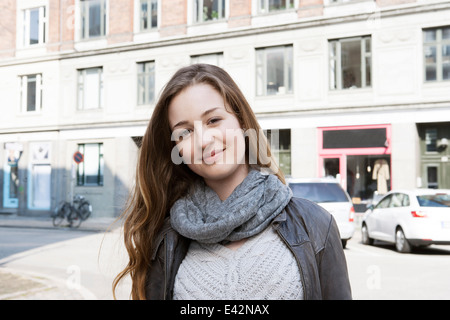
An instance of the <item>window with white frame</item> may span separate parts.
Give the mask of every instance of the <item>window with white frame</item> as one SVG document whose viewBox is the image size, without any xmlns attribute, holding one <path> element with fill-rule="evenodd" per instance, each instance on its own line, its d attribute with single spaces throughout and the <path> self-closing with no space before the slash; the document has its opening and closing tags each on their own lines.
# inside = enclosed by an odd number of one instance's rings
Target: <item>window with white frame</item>
<svg viewBox="0 0 450 320">
<path fill-rule="evenodd" d="M 19 77 L 20 81 L 20 109 L 22 113 L 33 112 L 39 112 L 42 108 L 42 74 L 33 74 L 29 75 L 24 75 Z"/>
<path fill-rule="evenodd" d="M 258 96 L 274 95 L 279 94 L 288 94 L 293 92 L 293 48 L 291 44 L 286 46 L 281 46 L 256 49 L 256 92 Z"/>
<path fill-rule="evenodd" d="M 209 21 L 224 19 L 225 17 L 225 0 L 194 0 L 194 22 L 199 23 Z"/>
<path fill-rule="evenodd" d="M 103 143 L 88 143 L 84 144 L 78 144 L 78 151 L 83 154 L 83 162 L 79 163 L 77 169 L 77 186 L 103 186 L 104 167 L 103 150 Z"/>
<path fill-rule="evenodd" d="M 423 31 L 424 51 L 424 73 L 425 81 L 437 81 L 450 80 L 450 26 L 430 29 L 426 29 Z"/>
<path fill-rule="evenodd" d="M 158 0 L 140 0 L 140 8 L 139 6 L 140 14 L 140 31 L 143 31 L 157 28 L 158 26 Z"/>
<path fill-rule="evenodd" d="M 277 163 L 283 174 L 288 176 L 291 175 L 291 129 L 270 129 L 268 130 L 264 130 L 264 134 L 265 134 L 270 145 L 272 155 L 273 155 L 278 162 Z"/>
<path fill-rule="evenodd" d="M 137 64 L 138 70 L 138 93 L 137 91 L 138 99 L 138 105 L 150 104 L 154 102 L 155 96 L 155 61 L 149 61 L 147 62 L 141 62 Z"/>
<path fill-rule="evenodd" d="M 105 36 L 106 32 L 106 23 L 107 19 L 106 14 L 106 0 L 80 0 L 81 26 L 81 39 L 88 39 L 98 37 Z"/>
<path fill-rule="evenodd" d="M 209 54 L 197 55 L 191 56 L 191 64 L 201 63 L 214 65 L 216 66 L 223 67 L 223 53 L 211 53 L 213 54 Z"/>
<path fill-rule="evenodd" d="M 294 0 L 258 0 L 258 9 L 259 13 L 266 13 L 280 10 L 293 9 L 294 7 Z"/>
<path fill-rule="evenodd" d="M 41 7 L 33 8 L 23 10 L 23 45 L 24 47 L 42 44 L 46 43 L 46 31 L 47 25 L 46 10 L 46 6 Z"/>
<path fill-rule="evenodd" d="M 337 3 L 346 3 L 360 1 L 362 0 L 330 0 L 328 1 L 332 4 Z"/>
<path fill-rule="evenodd" d="M 365 37 L 360 37 L 332 40 L 329 41 L 330 62 L 330 90 L 338 89 L 361 88 L 370 87 L 372 74 L 371 69 L 371 36 L 363 36 Z"/>
<path fill-rule="evenodd" d="M 78 70 L 78 109 L 83 110 L 98 109 L 103 107 L 103 71 L 101 67 L 97 67 L 93 68 L 82 69 Z"/>
</svg>

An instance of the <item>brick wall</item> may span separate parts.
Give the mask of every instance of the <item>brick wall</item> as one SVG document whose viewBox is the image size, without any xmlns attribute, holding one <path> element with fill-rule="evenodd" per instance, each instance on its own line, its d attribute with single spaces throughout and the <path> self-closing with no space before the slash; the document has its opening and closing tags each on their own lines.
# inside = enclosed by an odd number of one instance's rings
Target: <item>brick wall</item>
<svg viewBox="0 0 450 320">
<path fill-rule="evenodd" d="M 161 2 L 161 22 L 160 31 L 162 37 L 166 36 L 170 36 L 184 34 L 186 33 L 187 19 L 187 1 L 183 0 L 165 0 Z"/>
<path fill-rule="evenodd" d="M 8 57 L 12 57 L 15 55 L 16 39 L 16 0 L 2 0 L 0 3 L 0 57 L 4 58 Z"/>
<path fill-rule="evenodd" d="M 382 7 L 385 6 L 397 5 L 411 3 L 417 2 L 417 0 L 376 0 L 378 6 Z"/>
<path fill-rule="evenodd" d="M 228 23 L 228 27 L 231 28 L 243 26 L 247 26 L 251 24 L 251 0 L 230 0 L 230 9 Z"/>
<path fill-rule="evenodd" d="M 301 18 L 315 16 L 319 16 L 323 14 L 323 7 L 324 5 L 323 0 L 300 0 L 299 5 L 298 13 L 298 17 Z"/>
<path fill-rule="evenodd" d="M 109 1 L 109 32 L 107 36 L 108 40 L 108 44 L 112 44 L 116 43 L 132 41 L 133 39 L 133 26 L 134 4 L 134 0 L 121 0 L 119 1 Z"/>
</svg>

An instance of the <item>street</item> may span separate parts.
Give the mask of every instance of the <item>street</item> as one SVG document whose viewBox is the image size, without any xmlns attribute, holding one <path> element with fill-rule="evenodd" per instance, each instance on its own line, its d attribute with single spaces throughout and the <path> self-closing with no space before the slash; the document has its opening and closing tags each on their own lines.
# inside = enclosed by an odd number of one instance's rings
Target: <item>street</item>
<svg viewBox="0 0 450 320">
<path fill-rule="evenodd" d="M 126 263 L 124 249 L 119 238 L 120 229 L 108 233 L 99 232 L 95 233 L 75 230 L 18 228 L 0 228 L 0 268 L 6 268 L 11 270 L 40 275 L 65 283 L 66 288 L 79 290 L 85 298 L 108 300 L 113 299 L 111 288 L 113 279 Z M 128 282 L 123 285 L 117 292 L 117 299 L 128 299 L 129 293 Z"/>
<path fill-rule="evenodd" d="M 373 246 L 362 245 L 360 241 L 361 237 L 358 229 L 353 238 L 349 241 L 345 250 L 354 300 L 405 299 L 405 300 L 416 299 L 450 299 L 450 246 L 439 246 L 435 245 L 425 248 L 416 249 L 410 254 L 403 254 L 395 251 L 394 245 L 376 241 Z"/>
<path fill-rule="evenodd" d="M 96 233 L 70 230 L 18 228 L 0 228 L 0 267 L 22 272 L 31 272 L 58 279 L 68 286 L 83 288 L 85 298 L 112 300 L 111 287 L 112 278 L 119 272 L 126 262 L 126 257 L 120 236 L 120 229 L 106 233 Z M 358 230 L 345 249 L 354 300 L 403 299 L 450 299 L 450 246 L 432 246 L 415 251 L 410 254 L 401 254 L 396 252 L 393 245 L 380 242 L 376 242 L 374 246 L 365 246 L 360 243 L 360 234 Z M 129 282 L 125 282 L 118 292 L 118 299 L 129 299 Z"/>
</svg>

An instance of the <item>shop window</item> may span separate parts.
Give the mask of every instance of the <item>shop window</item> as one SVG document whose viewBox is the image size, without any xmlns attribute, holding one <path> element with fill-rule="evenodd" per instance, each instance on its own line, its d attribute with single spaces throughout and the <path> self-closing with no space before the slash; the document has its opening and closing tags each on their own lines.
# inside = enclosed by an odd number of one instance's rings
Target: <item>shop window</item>
<svg viewBox="0 0 450 320">
<path fill-rule="evenodd" d="M 436 166 L 428 166 L 427 169 L 427 188 L 436 189 L 438 188 L 438 167 Z"/>
<path fill-rule="evenodd" d="M 217 20 L 225 18 L 225 0 L 194 0 L 194 18 L 195 22 L 203 22 Z"/>
<path fill-rule="evenodd" d="M 278 162 L 278 166 L 285 175 L 291 175 L 291 129 L 283 129 L 279 130 L 275 129 L 276 130 L 263 130 L 271 147 L 272 154 Z"/>
<path fill-rule="evenodd" d="M 287 46 L 281 46 L 257 49 L 256 52 L 256 92 L 258 96 L 285 94 L 292 93 L 293 71 L 293 49 L 291 44 Z"/>
<path fill-rule="evenodd" d="M 430 29 L 423 29 L 424 55 L 424 77 L 427 82 L 437 81 L 450 80 L 450 26 Z"/>
<path fill-rule="evenodd" d="M 154 102 L 155 96 L 155 64 L 154 61 L 138 63 L 138 93 L 137 91 L 138 99 L 138 105 L 150 104 Z"/>
<path fill-rule="evenodd" d="M 80 0 L 81 10 L 81 39 L 86 39 L 98 37 L 105 36 L 106 32 L 106 23 L 107 19 L 106 14 L 106 0 Z"/>
<path fill-rule="evenodd" d="M 158 24 L 158 0 L 141 0 L 140 3 L 140 30 L 143 31 L 157 28 Z"/>
<path fill-rule="evenodd" d="M 344 39 L 330 40 L 329 45 L 330 59 L 329 63 L 330 67 L 330 89 L 335 90 L 371 87 L 371 36 L 366 36 L 364 37 L 348 38 Z"/>
<path fill-rule="evenodd" d="M 20 77 L 20 109 L 22 113 L 32 112 L 36 112 L 42 109 L 42 74 L 33 74 L 31 75 L 25 75 Z"/>
<path fill-rule="evenodd" d="M 78 144 L 78 151 L 85 155 L 82 163 L 78 164 L 77 173 L 77 186 L 103 186 L 104 167 L 103 152 L 103 143 L 92 143 L 88 144 Z"/>
</svg>

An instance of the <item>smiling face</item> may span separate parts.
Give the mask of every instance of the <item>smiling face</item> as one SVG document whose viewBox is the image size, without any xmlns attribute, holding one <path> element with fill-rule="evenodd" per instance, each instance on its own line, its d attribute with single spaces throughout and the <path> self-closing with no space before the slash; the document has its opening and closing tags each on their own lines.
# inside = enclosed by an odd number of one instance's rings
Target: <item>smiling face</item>
<svg viewBox="0 0 450 320">
<path fill-rule="evenodd" d="M 169 122 L 172 133 L 172 140 L 176 141 L 176 145 L 184 163 L 194 172 L 205 179 L 205 183 L 222 181 L 231 179 L 243 181 L 248 172 L 245 162 L 245 138 L 237 116 L 229 111 L 220 93 L 211 86 L 207 84 L 200 83 L 187 87 L 172 99 L 168 110 Z"/>
</svg>

